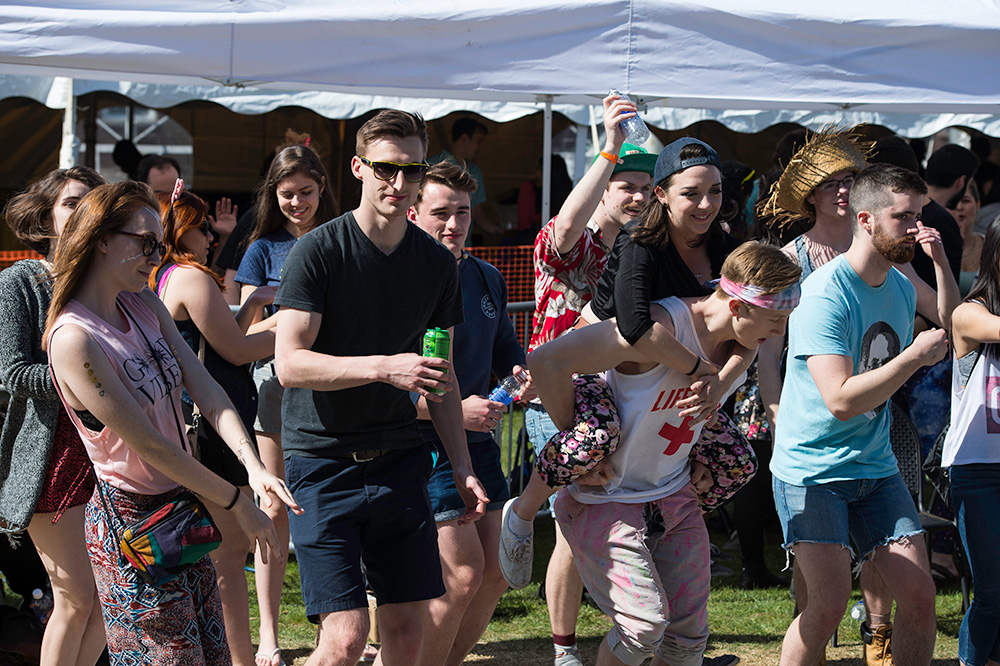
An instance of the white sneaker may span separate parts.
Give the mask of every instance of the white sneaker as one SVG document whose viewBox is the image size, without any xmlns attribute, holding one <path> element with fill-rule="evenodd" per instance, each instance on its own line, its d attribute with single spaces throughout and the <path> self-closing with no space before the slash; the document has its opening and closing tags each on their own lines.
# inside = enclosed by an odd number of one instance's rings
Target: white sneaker
<svg viewBox="0 0 1000 666">
<path fill-rule="evenodd" d="M 532 570 L 533 556 L 533 533 L 526 536 L 519 536 L 512 532 L 509 526 L 509 515 L 512 511 L 512 505 L 515 500 L 510 498 L 505 504 L 502 511 L 502 522 L 499 549 L 499 563 L 503 577 L 512 589 L 523 589 L 530 583 Z"/>
<path fill-rule="evenodd" d="M 579 653 L 577 648 L 565 648 L 557 647 L 554 662 L 554 666 L 583 666 Z"/>
</svg>

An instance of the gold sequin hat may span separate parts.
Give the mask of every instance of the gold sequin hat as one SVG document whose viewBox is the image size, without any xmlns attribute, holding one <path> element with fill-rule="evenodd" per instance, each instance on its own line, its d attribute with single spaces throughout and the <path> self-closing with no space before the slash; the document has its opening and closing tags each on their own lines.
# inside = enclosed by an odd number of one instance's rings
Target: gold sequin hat
<svg viewBox="0 0 1000 666">
<path fill-rule="evenodd" d="M 857 126 L 841 129 L 829 126 L 810 136 L 802 147 L 797 151 L 773 186 L 763 209 L 765 215 L 773 216 L 772 224 L 780 228 L 803 217 L 815 220 L 815 211 L 805 200 L 814 189 L 832 175 L 841 171 L 859 172 L 867 166 L 867 157 L 871 152 L 873 144 L 867 141 L 856 131 Z"/>
</svg>

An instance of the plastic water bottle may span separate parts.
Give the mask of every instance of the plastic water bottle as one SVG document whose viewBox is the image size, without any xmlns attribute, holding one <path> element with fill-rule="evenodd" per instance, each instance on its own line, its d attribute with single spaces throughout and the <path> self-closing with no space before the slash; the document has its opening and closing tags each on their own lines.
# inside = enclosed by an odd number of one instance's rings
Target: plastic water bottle
<svg viewBox="0 0 1000 666">
<path fill-rule="evenodd" d="M 508 405 L 520 396 L 524 389 L 527 379 L 523 372 L 516 375 L 509 375 L 499 382 L 499 383 L 488 396 L 489 400 L 503 403 L 504 405 Z"/>
<path fill-rule="evenodd" d="M 857 621 L 864 621 L 866 614 L 865 605 L 863 600 L 859 600 L 851 607 L 850 614 L 853 619 Z"/>
<path fill-rule="evenodd" d="M 641 146 L 648 141 L 650 134 L 649 130 L 637 111 L 635 116 L 626 119 L 618 125 L 626 131 L 626 141 L 634 145 Z M 616 90 L 611 90 L 610 93 L 618 95 L 623 101 L 632 101 L 628 96 L 621 92 Z"/>
<path fill-rule="evenodd" d="M 41 625 L 46 626 L 52 611 L 54 602 L 51 594 L 39 588 L 35 588 L 32 593 L 32 600 L 30 604 L 32 610 Z"/>
</svg>

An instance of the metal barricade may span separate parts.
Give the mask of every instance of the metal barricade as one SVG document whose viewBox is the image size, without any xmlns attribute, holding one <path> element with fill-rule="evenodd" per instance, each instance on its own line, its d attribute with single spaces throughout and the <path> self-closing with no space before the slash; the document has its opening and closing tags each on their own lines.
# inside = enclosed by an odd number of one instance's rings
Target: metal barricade
<svg viewBox="0 0 1000 666">
<path fill-rule="evenodd" d="M 493 431 L 494 440 L 501 446 L 501 452 L 506 454 L 506 465 L 508 485 L 512 496 L 520 494 L 523 490 L 530 475 L 531 466 L 524 467 L 530 459 L 531 449 L 524 426 L 524 408 L 515 401 Z M 531 336 L 534 301 L 508 303 L 507 311 L 522 346 L 526 350 Z"/>
</svg>

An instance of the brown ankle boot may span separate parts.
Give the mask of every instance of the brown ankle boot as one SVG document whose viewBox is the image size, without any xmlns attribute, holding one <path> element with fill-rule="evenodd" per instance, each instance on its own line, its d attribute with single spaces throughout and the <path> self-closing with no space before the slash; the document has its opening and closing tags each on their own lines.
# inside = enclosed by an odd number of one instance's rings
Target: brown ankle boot
<svg viewBox="0 0 1000 666">
<path fill-rule="evenodd" d="M 864 660 L 867 666 L 892 666 L 891 645 L 892 624 L 880 625 L 872 629 L 866 623 L 862 623 L 860 629 L 863 645 Z"/>
</svg>

